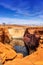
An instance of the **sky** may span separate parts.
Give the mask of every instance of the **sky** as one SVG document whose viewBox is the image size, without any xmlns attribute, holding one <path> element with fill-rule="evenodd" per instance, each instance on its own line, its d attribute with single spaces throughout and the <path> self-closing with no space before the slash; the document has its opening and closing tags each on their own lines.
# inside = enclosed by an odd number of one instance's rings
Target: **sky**
<svg viewBox="0 0 43 65">
<path fill-rule="evenodd" d="M 0 0 L 0 23 L 3 24 L 1 23 L 12 24 L 23 24 L 36 25 L 43 25 L 43 0 Z"/>
</svg>

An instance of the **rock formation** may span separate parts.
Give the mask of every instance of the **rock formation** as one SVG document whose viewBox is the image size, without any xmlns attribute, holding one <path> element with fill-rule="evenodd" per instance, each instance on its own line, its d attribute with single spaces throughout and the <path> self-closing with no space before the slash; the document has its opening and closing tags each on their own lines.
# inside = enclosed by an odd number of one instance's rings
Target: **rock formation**
<svg viewBox="0 0 43 65">
<path fill-rule="evenodd" d="M 23 54 L 17 53 L 13 50 L 11 46 L 7 44 L 4 44 L 0 42 L 0 62 L 4 65 L 23 65 L 21 64 L 26 65 L 43 65 L 43 44 L 40 44 L 39 47 L 38 47 L 36 52 L 32 53 L 32 54 L 27 56 L 23 58 Z"/>
<path fill-rule="evenodd" d="M 26 65 L 43 65 L 43 44 L 41 45 L 40 45 L 36 52 L 32 53 L 32 54 L 21 59 L 19 57 L 14 59 L 10 61 L 8 61 L 3 65 L 23 65 L 21 64 Z"/>
<path fill-rule="evenodd" d="M 39 47 L 37 48 L 37 51 L 34 52 L 32 54 L 28 55 L 29 56 L 23 57 L 23 54 L 20 53 L 16 53 L 16 51 L 11 47 L 14 46 L 13 44 L 5 44 L 8 43 L 8 40 L 12 38 L 10 38 L 11 36 L 7 33 L 7 29 L 6 30 L 4 29 L 4 33 L 7 34 L 5 35 L 5 41 L 4 41 L 4 45 L 1 39 L 2 39 L 1 36 L 2 36 L 3 31 L 0 32 L 0 65 L 2 64 L 2 65 L 43 65 L 43 44 L 40 44 Z M 16 41 L 16 44 L 18 42 L 19 45 L 21 45 L 20 43 L 23 43 L 21 41 Z M 9 37 L 6 39 L 6 35 Z M 11 42 L 12 43 L 15 42 L 15 41 Z M 7 43 L 6 40 L 7 40 Z M 23 45 L 24 46 L 24 44 Z M 9 38 L 9 39 L 8 38 Z"/>
</svg>

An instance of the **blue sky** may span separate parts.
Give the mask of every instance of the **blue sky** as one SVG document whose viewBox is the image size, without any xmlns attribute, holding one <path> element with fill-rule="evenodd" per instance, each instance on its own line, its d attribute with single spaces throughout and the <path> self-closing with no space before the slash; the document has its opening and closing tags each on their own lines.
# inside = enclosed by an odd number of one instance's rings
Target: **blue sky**
<svg viewBox="0 0 43 65">
<path fill-rule="evenodd" d="M 43 0 L 0 0 L 0 23 L 14 24 L 32 24 L 39 25 L 43 25 Z"/>
</svg>

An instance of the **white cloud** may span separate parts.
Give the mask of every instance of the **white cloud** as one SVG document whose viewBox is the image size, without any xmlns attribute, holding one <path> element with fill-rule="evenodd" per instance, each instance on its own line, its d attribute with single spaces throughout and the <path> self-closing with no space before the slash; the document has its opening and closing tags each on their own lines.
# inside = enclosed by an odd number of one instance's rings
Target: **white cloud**
<svg viewBox="0 0 43 65">
<path fill-rule="evenodd" d="M 23 19 L 11 18 L 0 18 L 0 23 L 12 24 L 26 24 L 33 25 L 31 24 L 36 25 L 43 25 L 43 21 L 35 20 L 29 20 Z"/>
<path fill-rule="evenodd" d="M 11 6 L 11 5 L 3 3 L 0 3 L 0 5 L 4 7 L 5 8 L 7 8 L 14 11 L 15 9 L 16 11 L 16 8 Z"/>
<path fill-rule="evenodd" d="M 22 8 L 19 8 L 20 5 L 17 7 L 14 6 L 14 7 L 11 5 L 3 3 L 0 3 L 0 5 L 4 7 L 5 8 L 7 8 L 13 11 L 16 11 L 17 17 L 20 13 L 21 14 L 25 16 L 29 16 L 30 15 L 28 11 L 26 11 L 27 6 L 26 8 L 25 6 L 24 9 L 22 5 Z M 28 7 L 28 8 L 29 8 L 30 7 Z"/>
<path fill-rule="evenodd" d="M 29 16 L 32 17 L 32 16 L 37 16 L 43 13 L 43 3 L 39 1 L 39 3 L 40 5 L 37 4 L 37 5 L 35 4 L 35 5 L 33 4 L 34 6 L 33 6 L 33 10 L 30 10 L 31 9 L 31 5 L 32 5 L 29 1 L 23 1 L 23 0 L 19 0 L 19 3 L 17 5 L 16 0 L 15 1 L 10 1 L 10 3 L 8 2 L 7 4 L 6 2 L 1 2 L 0 5 L 3 6 L 4 8 L 7 8 L 13 11 L 16 11 L 17 14 L 16 16 L 18 16 L 19 14 L 21 14 L 27 17 L 28 16 L 29 17 Z M 32 12 L 33 12 L 33 13 Z M 31 14 L 32 13 L 32 14 Z"/>
</svg>

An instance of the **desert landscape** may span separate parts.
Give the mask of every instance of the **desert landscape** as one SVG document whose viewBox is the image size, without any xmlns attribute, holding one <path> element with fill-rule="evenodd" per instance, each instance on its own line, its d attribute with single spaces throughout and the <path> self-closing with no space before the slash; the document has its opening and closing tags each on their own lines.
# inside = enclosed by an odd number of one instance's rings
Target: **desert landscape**
<svg viewBox="0 0 43 65">
<path fill-rule="evenodd" d="M 26 65 L 43 65 L 43 26 L 30 26 L 24 25 L 26 26 L 18 25 L 0 25 L 0 65 L 23 65 L 21 64 Z M 36 51 L 32 52 L 31 54 L 24 57 L 22 53 L 18 52 L 20 53 L 17 53 L 14 47 L 14 46 L 19 45 L 17 46 L 22 46 L 22 47 L 26 45 L 24 45 L 23 36 L 25 32 L 26 28 L 28 28 L 28 31 L 32 34 L 35 32 L 33 31 L 37 31 L 38 35 L 40 35 L 40 40 L 39 45 Z M 6 38 L 2 40 L 3 37 L 4 37 Z M 4 40 L 4 41 L 3 42 L 3 40 Z"/>
<path fill-rule="evenodd" d="M 43 0 L 0 0 L 0 65 L 43 65 Z"/>
</svg>

